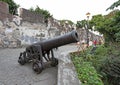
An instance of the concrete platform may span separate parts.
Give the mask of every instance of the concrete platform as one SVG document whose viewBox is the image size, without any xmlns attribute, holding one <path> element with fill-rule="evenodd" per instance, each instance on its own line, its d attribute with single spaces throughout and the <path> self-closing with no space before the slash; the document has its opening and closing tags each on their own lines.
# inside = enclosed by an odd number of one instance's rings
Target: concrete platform
<svg viewBox="0 0 120 85">
<path fill-rule="evenodd" d="M 43 71 L 41 74 L 36 74 L 32 69 L 32 68 L 31 64 L 27 64 L 23 66 L 19 65 L 17 61 L 18 61 L 19 53 L 25 50 L 25 48 L 21 48 L 9 49 L 11 48 L 0 49 L 0 85 L 80 85 L 80 81 L 78 80 L 74 66 L 71 61 L 69 54 L 70 52 L 77 51 L 78 49 L 76 45 L 64 45 L 66 46 L 59 47 L 57 51 L 56 50 L 54 51 L 55 55 L 59 60 L 59 63 L 57 67 L 48 68 L 44 70 Z"/>
</svg>

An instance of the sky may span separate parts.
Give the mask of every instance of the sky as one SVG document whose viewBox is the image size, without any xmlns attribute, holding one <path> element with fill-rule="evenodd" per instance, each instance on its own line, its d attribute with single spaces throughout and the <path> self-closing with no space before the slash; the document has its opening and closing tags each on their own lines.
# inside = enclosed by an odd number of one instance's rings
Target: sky
<svg viewBox="0 0 120 85">
<path fill-rule="evenodd" d="M 111 6 L 114 2 L 119 1 L 117 0 L 14 0 L 14 2 L 20 5 L 20 8 L 30 9 L 31 7 L 36 8 L 37 5 L 42 9 L 49 11 L 51 15 L 53 15 L 54 18 L 58 20 L 66 19 L 69 20 L 74 21 L 72 22 L 76 23 L 76 21 L 81 21 L 79 20 L 87 19 L 86 14 L 87 13 L 89 12 L 90 13 L 90 17 L 94 16 L 92 15 L 102 14 L 104 15 L 109 13 L 110 11 L 111 10 L 107 11 L 106 10 L 107 8 Z"/>
</svg>

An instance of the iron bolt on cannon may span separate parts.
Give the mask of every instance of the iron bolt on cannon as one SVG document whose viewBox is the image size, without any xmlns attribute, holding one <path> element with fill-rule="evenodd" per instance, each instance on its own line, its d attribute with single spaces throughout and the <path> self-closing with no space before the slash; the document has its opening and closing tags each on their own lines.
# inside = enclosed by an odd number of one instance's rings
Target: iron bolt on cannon
<svg viewBox="0 0 120 85">
<path fill-rule="evenodd" d="M 37 73 L 41 73 L 42 71 L 45 67 L 45 65 L 49 63 L 51 66 L 56 66 L 58 63 L 58 59 L 54 57 L 54 54 L 53 49 L 58 47 L 64 45 L 77 42 L 79 41 L 77 32 L 75 31 L 71 31 L 73 32 L 70 32 L 64 35 L 56 37 L 52 39 L 45 40 L 31 45 L 27 47 L 25 51 L 20 53 L 20 55 L 18 61 L 19 64 L 23 65 L 27 63 L 32 62 L 33 64 L 32 69 L 33 67 L 33 70 Z"/>
</svg>

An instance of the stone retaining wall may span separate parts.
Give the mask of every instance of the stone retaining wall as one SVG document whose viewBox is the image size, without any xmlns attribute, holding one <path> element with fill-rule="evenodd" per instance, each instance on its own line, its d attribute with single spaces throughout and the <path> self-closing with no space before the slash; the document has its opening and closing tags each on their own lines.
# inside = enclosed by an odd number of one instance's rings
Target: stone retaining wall
<svg viewBox="0 0 120 85">
<path fill-rule="evenodd" d="M 71 52 L 65 52 L 60 54 L 62 55 L 60 56 L 59 57 L 58 71 L 58 78 L 57 85 L 81 85 L 81 83 L 77 76 L 77 74 L 74 66 L 71 60 L 70 54 L 69 53 Z"/>
</svg>

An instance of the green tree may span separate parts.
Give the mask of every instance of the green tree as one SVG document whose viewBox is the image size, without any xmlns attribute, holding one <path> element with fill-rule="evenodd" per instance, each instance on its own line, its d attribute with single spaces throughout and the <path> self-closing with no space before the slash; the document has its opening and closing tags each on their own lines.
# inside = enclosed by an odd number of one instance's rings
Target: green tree
<svg viewBox="0 0 120 85">
<path fill-rule="evenodd" d="M 119 0 L 115 2 L 108 8 L 107 9 L 107 10 L 116 8 L 117 7 L 120 5 L 120 0 Z"/>
<path fill-rule="evenodd" d="M 78 28 L 82 28 L 85 27 L 86 28 L 87 21 L 85 20 L 80 20 L 82 21 L 77 21 L 76 27 Z"/>
<path fill-rule="evenodd" d="M 81 28 L 90 29 L 92 30 L 92 25 L 90 21 L 88 20 L 80 20 L 82 21 L 77 21 L 76 25 L 77 29 Z"/>
<path fill-rule="evenodd" d="M 9 7 L 9 11 L 11 14 L 15 14 L 17 9 L 19 6 L 20 5 L 16 4 L 13 0 L 0 0 L 1 1 L 8 3 Z"/>
<path fill-rule="evenodd" d="M 80 20 L 82 21 L 77 21 L 76 27 L 78 28 L 76 29 L 83 28 L 84 28 L 86 32 L 86 43 L 88 47 L 89 43 L 89 29 L 91 29 L 92 28 L 90 23 L 89 20 Z"/>
<path fill-rule="evenodd" d="M 95 29 L 96 30 L 100 32 L 100 33 L 104 35 L 105 40 L 108 44 L 109 43 L 113 42 L 111 43 L 118 42 L 120 41 L 119 37 L 120 35 L 120 20 L 119 15 L 120 17 L 120 11 L 116 10 L 117 11 L 113 11 L 108 14 L 109 15 L 103 15 L 105 16 L 101 15 L 96 15 L 92 17 L 91 22 Z"/>
<path fill-rule="evenodd" d="M 28 10 L 33 11 L 34 11 L 34 8 L 32 7 Z"/>
<path fill-rule="evenodd" d="M 72 26 L 74 23 L 70 20 L 59 20 L 61 25 L 64 25 L 67 21 L 67 25 L 68 24 Z"/>
<path fill-rule="evenodd" d="M 120 0 L 119 0 L 115 2 L 108 8 L 107 9 L 107 10 L 116 8 L 117 7 L 120 5 Z"/>
</svg>

